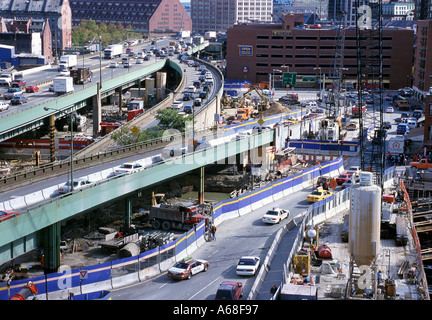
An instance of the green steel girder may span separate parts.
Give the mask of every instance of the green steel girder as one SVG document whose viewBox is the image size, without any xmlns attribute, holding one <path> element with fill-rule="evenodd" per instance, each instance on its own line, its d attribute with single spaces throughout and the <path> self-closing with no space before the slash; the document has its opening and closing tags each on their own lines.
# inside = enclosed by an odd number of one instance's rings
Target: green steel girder
<svg viewBox="0 0 432 320">
<path fill-rule="evenodd" d="M 54 112 L 48 112 L 43 109 L 46 107 L 52 109 L 62 110 L 68 112 L 76 110 L 85 105 L 87 99 L 91 98 L 97 94 L 97 87 L 95 83 L 94 85 L 88 86 L 82 90 L 56 98 L 24 110 L 20 112 L 14 113 L 9 116 L 0 119 L 0 127 L 2 131 L 0 133 L 0 141 L 6 140 L 43 124 L 43 119 Z M 149 75 L 163 68 L 166 64 L 166 60 L 161 60 L 145 67 L 125 74 L 120 76 L 103 81 L 102 96 L 107 92 L 111 92 L 117 87 L 127 84 L 136 83 L 140 79 Z"/>
<path fill-rule="evenodd" d="M 76 110 L 84 106 L 87 99 L 97 95 L 97 85 L 94 84 L 74 93 L 65 95 L 59 97 L 10 115 L 0 119 L 0 141 L 7 140 L 27 131 L 37 128 L 44 124 L 44 118 L 53 113 L 45 111 L 44 107 L 52 108 L 68 112 Z M 105 98 L 114 92 L 115 88 L 132 86 L 142 79 L 168 65 L 178 71 L 181 71 L 181 67 L 169 59 L 161 59 L 153 64 L 117 77 L 106 80 L 103 79 L 103 85 L 100 97 Z M 205 43 L 197 46 L 188 52 L 192 54 L 204 49 L 209 43 Z"/>
<path fill-rule="evenodd" d="M 108 180 L 72 194 L 45 202 L 33 207 L 13 218 L 0 223 L 0 247 L 52 225 L 79 214 L 93 210 L 107 203 L 129 197 L 145 188 L 207 165 L 222 161 L 236 155 L 261 146 L 269 146 L 273 141 L 273 129 L 239 141 L 234 141 L 205 150 L 193 153 L 188 153 L 182 158 L 155 165 L 137 173 Z"/>
</svg>

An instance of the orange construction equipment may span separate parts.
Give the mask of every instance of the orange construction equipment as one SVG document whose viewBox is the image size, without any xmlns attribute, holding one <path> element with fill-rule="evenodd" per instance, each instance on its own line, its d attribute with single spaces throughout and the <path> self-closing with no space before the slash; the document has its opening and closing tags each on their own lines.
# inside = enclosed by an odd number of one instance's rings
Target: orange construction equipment
<svg viewBox="0 0 432 320">
<path fill-rule="evenodd" d="M 15 294 L 14 295 L 10 300 L 26 300 L 29 296 L 33 294 L 34 296 L 38 294 L 38 291 L 35 285 L 30 281 L 17 293 Z"/>
</svg>

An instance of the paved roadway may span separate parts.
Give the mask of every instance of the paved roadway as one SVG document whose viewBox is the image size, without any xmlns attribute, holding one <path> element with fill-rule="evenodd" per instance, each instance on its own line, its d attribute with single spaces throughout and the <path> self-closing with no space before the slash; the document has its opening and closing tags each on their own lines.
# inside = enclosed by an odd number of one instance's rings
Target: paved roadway
<svg viewBox="0 0 432 320">
<path fill-rule="evenodd" d="M 44 84 L 40 86 L 40 91 L 36 93 L 24 93 L 24 95 L 28 97 L 29 101 L 27 104 L 11 106 L 8 110 L 0 113 L 0 117 L 3 117 L 10 113 L 26 109 L 30 107 L 44 102 L 47 100 L 57 98 L 56 94 L 48 91 L 49 84 Z M 121 67 L 115 68 L 109 68 L 110 62 L 116 62 L 121 63 L 121 57 L 110 60 L 103 59 L 103 52 L 102 55 L 102 80 L 111 78 L 149 65 L 159 58 L 155 57 L 148 61 L 143 61 L 143 64 L 136 64 L 134 59 L 131 68 L 125 68 Z M 89 56 L 85 56 L 83 62 L 82 57 L 78 56 L 77 67 L 88 67 L 93 70 L 93 78 L 92 82 L 85 85 L 75 85 L 74 87 L 75 91 L 80 91 L 86 86 L 93 85 L 100 80 L 99 61 L 99 54 Z M 53 65 L 50 69 L 43 70 L 36 73 L 30 74 L 25 77 L 24 78 L 28 85 L 49 81 L 60 75 L 57 70 L 57 66 Z M 136 53 L 144 48 L 148 49 L 153 46 L 149 43 L 144 43 L 132 47 L 134 52 Z M 166 39 L 158 42 L 155 47 L 159 48 L 167 46 L 172 39 Z M 0 88 L 0 92 L 6 92 L 8 88 Z M 125 56 L 126 47 L 124 53 Z"/>
</svg>

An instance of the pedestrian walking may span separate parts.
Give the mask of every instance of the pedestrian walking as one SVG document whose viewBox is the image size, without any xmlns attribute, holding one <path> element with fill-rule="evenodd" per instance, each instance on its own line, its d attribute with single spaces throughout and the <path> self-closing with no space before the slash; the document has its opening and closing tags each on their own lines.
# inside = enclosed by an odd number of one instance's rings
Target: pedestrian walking
<svg viewBox="0 0 432 320">
<path fill-rule="evenodd" d="M 270 290 L 270 293 L 273 295 L 276 293 L 277 289 L 276 285 L 274 283 Z"/>
<path fill-rule="evenodd" d="M 214 225 L 212 225 L 210 230 L 212 235 L 212 238 L 215 242 L 216 238 L 216 234 L 215 236 L 216 232 L 216 226 Z"/>
</svg>

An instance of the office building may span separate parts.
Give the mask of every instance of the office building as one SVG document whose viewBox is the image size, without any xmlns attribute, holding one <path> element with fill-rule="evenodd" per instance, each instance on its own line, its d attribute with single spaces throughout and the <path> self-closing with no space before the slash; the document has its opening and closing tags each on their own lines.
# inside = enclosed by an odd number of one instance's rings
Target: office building
<svg viewBox="0 0 432 320">
<path fill-rule="evenodd" d="M 273 0 L 251 0 L 247 1 L 239 0 L 191 0 L 191 16 L 193 24 L 193 31 L 197 33 L 203 33 L 206 31 L 211 31 L 224 32 L 235 23 L 246 23 L 250 21 L 272 21 L 273 5 Z"/>
<path fill-rule="evenodd" d="M 281 77 L 284 72 L 297 72 L 297 87 L 316 86 L 319 76 L 327 75 L 327 82 L 332 83 L 328 79 L 328 75 L 333 73 L 335 50 L 338 32 L 335 28 L 305 29 L 303 25 L 304 15 L 294 14 L 288 14 L 282 17 L 282 22 L 236 25 L 227 30 L 227 79 L 249 80 L 253 83 L 268 82 L 270 75 L 275 76 L 277 87 L 282 85 Z M 392 90 L 410 85 L 413 63 L 413 51 L 414 33 L 412 29 L 400 28 L 383 28 L 383 86 Z M 355 28 L 346 29 L 343 65 L 343 82 L 357 83 L 357 55 L 356 32 Z M 377 75 L 369 74 L 365 77 L 371 82 L 376 80 Z"/>
</svg>

